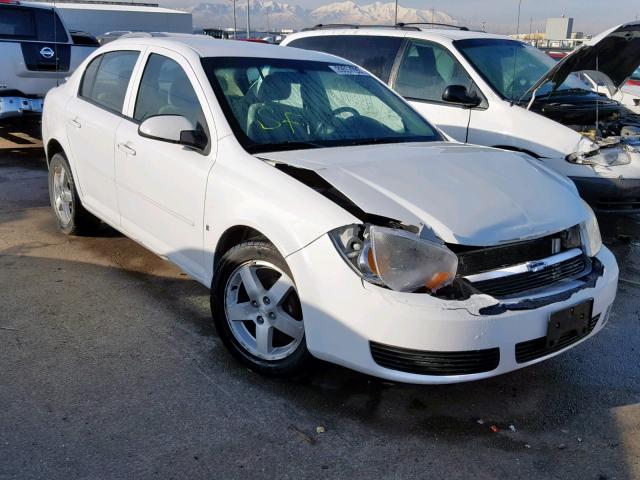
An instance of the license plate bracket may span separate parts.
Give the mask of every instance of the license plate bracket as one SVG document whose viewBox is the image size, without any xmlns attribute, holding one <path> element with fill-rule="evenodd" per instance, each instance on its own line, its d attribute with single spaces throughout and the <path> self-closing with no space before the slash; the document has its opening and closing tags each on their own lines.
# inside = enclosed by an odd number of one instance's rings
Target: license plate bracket
<svg viewBox="0 0 640 480">
<path fill-rule="evenodd" d="M 589 324 L 591 319 L 593 307 L 593 299 L 588 300 L 562 310 L 552 313 L 549 318 L 546 338 L 547 348 L 553 348 L 557 346 L 561 339 L 569 334 L 574 339 L 578 339 L 589 334 Z"/>
</svg>

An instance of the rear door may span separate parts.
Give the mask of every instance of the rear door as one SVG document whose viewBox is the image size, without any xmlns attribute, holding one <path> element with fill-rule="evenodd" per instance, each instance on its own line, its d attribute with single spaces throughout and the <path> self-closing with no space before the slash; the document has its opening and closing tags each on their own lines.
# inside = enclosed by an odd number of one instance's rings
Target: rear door
<svg viewBox="0 0 640 480">
<path fill-rule="evenodd" d="M 115 182 L 115 167 L 114 152 L 116 131 L 123 118 L 123 110 L 130 80 L 141 51 L 127 50 L 125 51 L 112 51 L 95 57 L 86 68 L 77 95 L 68 102 L 66 109 L 66 117 L 68 137 L 78 174 L 79 186 L 83 202 L 88 208 L 113 225 L 120 225 L 120 219 Z"/>
<path fill-rule="evenodd" d="M 467 131 L 471 113 L 471 109 L 442 101 L 442 97 L 446 87 L 453 85 L 461 85 L 467 88 L 468 92 L 482 98 L 482 94 L 464 68 L 447 48 L 442 45 L 426 41 L 414 39 L 408 39 L 404 48 L 400 63 L 390 85 L 401 95 L 429 121 L 435 124 L 454 139 L 463 142 L 467 142 Z M 486 99 L 477 109 L 486 109 Z"/>
<path fill-rule="evenodd" d="M 119 125 L 116 138 L 116 158 L 117 188 L 123 229 L 133 237 L 161 255 L 169 259 L 195 278 L 204 278 L 203 241 L 204 202 L 208 175 L 215 159 L 216 139 L 213 121 L 202 88 L 194 71 L 184 57 L 169 50 L 156 48 L 149 51 L 140 80 L 136 80 L 135 92 L 127 117 Z M 138 134 L 139 125 L 146 119 L 158 115 L 178 115 L 186 118 L 209 138 L 208 148 L 203 152 L 180 145 L 143 137 Z"/>
</svg>

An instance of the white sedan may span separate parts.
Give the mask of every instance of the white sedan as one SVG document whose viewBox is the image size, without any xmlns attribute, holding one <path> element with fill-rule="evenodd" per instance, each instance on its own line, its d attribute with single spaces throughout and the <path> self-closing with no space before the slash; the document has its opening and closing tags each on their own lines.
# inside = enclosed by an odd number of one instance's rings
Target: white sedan
<svg viewBox="0 0 640 480">
<path fill-rule="evenodd" d="M 175 264 L 211 290 L 212 313 L 220 337 L 233 354 L 250 367 L 265 374 L 286 375 L 306 369 L 313 356 L 383 378 L 414 383 L 450 383 L 492 376 L 548 359 L 596 334 L 606 322 L 616 293 L 618 270 L 614 257 L 602 243 L 594 213 L 580 199 L 573 184 L 529 157 L 510 152 L 452 143 L 381 82 L 349 62 L 328 55 L 296 49 L 195 37 L 119 39 L 97 50 L 66 83 L 47 95 L 43 120 L 51 201 L 60 229 L 67 234 L 87 232 L 102 220 Z"/>
</svg>

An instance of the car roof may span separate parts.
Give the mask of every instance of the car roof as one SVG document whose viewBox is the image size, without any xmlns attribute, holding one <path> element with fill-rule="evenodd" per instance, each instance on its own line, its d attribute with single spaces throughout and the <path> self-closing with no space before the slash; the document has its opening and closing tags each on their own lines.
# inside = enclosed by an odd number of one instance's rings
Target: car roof
<svg viewBox="0 0 640 480">
<path fill-rule="evenodd" d="M 351 64 L 348 61 L 328 54 L 306 50 L 263 43 L 221 39 L 217 39 L 204 35 L 178 34 L 166 34 L 166 36 L 129 38 L 121 38 L 109 43 L 110 47 L 126 48 L 128 46 L 154 46 L 168 48 L 178 52 L 188 50 L 193 51 L 202 58 L 213 57 L 251 57 L 302 60 L 319 61 L 346 64 Z"/>
<path fill-rule="evenodd" d="M 513 38 L 503 35 L 493 34 L 480 31 L 466 30 L 458 28 L 429 28 L 409 25 L 405 28 L 383 27 L 347 27 L 323 28 L 311 29 L 289 35 L 290 38 L 297 38 L 309 36 L 340 35 L 360 35 L 383 36 L 393 36 L 424 39 L 429 40 L 446 40 L 450 41 L 481 38 L 514 40 Z"/>
<path fill-rule="evenodd" d="M 19 2 L 0 3 L 0 6 L 19 7 L 25 7 L 42 9 L 47 10 L 52 10 L 54 9 L 53 5 L 49 4 L 25 2 L 23 1 L 17 1 Z"/>
</svg>

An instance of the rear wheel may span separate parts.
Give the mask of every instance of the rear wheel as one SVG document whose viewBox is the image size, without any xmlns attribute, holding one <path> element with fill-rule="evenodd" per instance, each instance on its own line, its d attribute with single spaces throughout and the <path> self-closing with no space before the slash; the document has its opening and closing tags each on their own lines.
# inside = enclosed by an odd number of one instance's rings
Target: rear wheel
<svg viewBox="0 0 640 480">
<path fill-rule="evenodd" d="M 233 355 L 252 369 L 261 373 L 276 376 L 287 376 L 305 371 L 310 364 L 311 358 L 306 346 L 301 304 L 290 272 L 285 261 L 273 245 L 265 241 L 249 241 L 238 245 L 225 254 L 217 264 L 216 275 L 211 292 L 211 304 L 214 321 L 223 342 Z"/>
<path fill-rule="evenodd" d="M 62 154 L 58 153 L 53 156 L 50 162 L 48 180 L 50 201 L 59 227 L 62 232 L 69 235 L 76 235 L 90 233 L 94 231 L 99 225 L 100 221 L 83 207 L 79 199 L 70 167 L 66 159 Z"/>
</svg>

